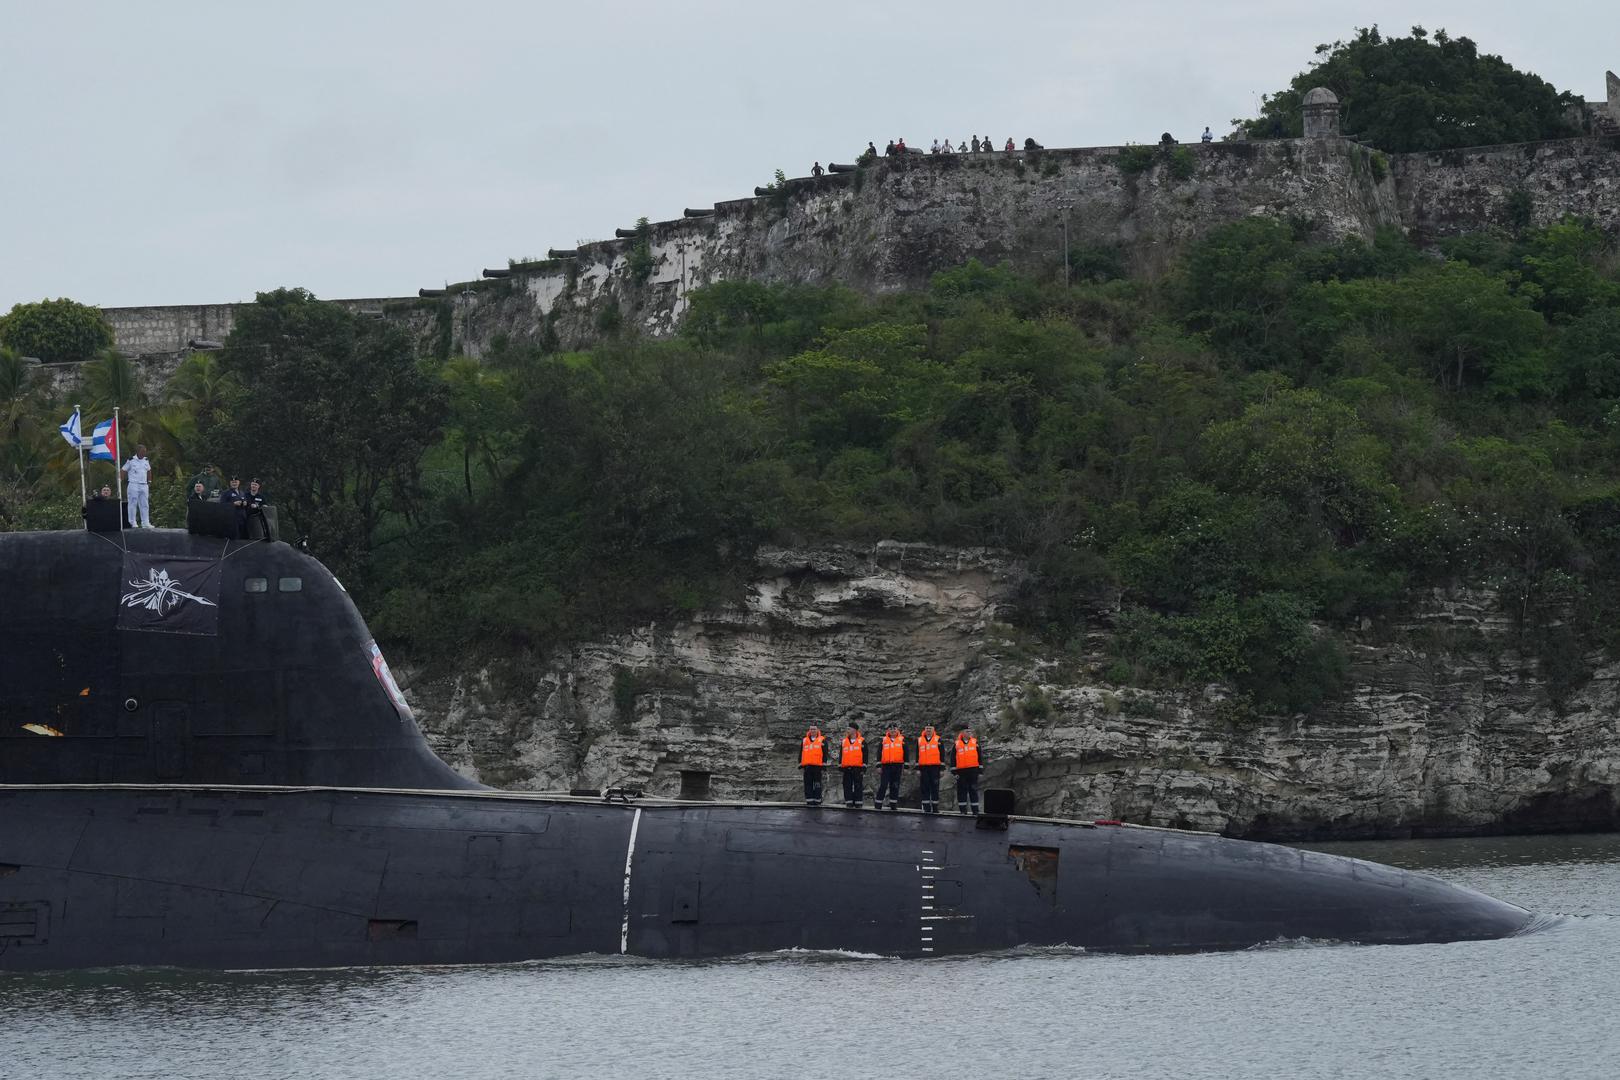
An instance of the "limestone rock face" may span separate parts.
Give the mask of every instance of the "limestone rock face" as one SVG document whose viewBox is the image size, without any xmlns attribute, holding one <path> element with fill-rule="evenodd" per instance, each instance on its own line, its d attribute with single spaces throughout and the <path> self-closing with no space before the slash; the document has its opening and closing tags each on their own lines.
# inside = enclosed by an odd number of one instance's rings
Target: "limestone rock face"
<svg viewBox="0 0 1620 1080">
<path fill-rule="evenodd" d="M 1408 622 L 1352 633 L 1352 689 L 1343 699 L 1308 716 L 1259 722 L 1234 715 L 1219 687 L 1173 693 L 1107 685 L 1097 675 L 1102 655 L 1050 656 L 1005 625 L 1008 606 L 1029 579 L 1019 562 L 995 552 L 885 543 L 869 548 L 766 549 L 745 602 L 679 622 L 638 627 L 560 652 L 531 667 L 492 669 L 414 680 L 408 691 L 436 749 L 466 774 L 499 786 L 543 790 L 623 784 L 674 796 L 682 769 L 709 770 L 717 798 L 798 798 L 797 742 L 811 722 L 835 735 L 852 718 L 871 734 L 895 719 L 912 735 L 927 720 L 947 730 L 964 721 L 977 729 L 987 759 L 985 783 L 1016 789 L 1023 813 L 1112 818 L 1265 837 L 1351 837 L 1610 827 L 1620 824 L 1614 793 L 1620 781 L 1620 664 L 1604 668 L 1558 710 L 1529 662 L 1511 649 L 1512 628 L 1489 594 L 1435 595 Z"/>
</svg>

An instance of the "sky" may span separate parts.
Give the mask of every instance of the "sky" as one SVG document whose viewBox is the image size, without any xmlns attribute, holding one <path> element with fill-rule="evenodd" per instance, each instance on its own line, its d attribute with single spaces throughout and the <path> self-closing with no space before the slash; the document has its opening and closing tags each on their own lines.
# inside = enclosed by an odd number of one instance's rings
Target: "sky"
<svg viewBox="0 0 1620 1080">
<path fill-rule="evenodd" d="M 867 141 L 1032 137 L 1050 147 L 1152 142 L 1165 130 L 1191 141 L 1208 124 L 1219 135 L 1312 62 L 1315 47 L 1376 23 L 1386 32 L 1444 28 L 1563 88 L 1601 101 L 1605 68 L 1620 68 L 1620 5 L 1610 0 L 1567 0 L 1554 8 L 1519 2 L 1303 3 L 1298 0 L 1141 0 L 1103 5 L 1084 0 L 977 2 L 582 2 L 282 0 L 275 4 L 0 0 L 0 307 L 59 295 L 102 306 L 229 302 L 280 286 L 302 286 L 325 298 L 395 296 L 478 276 L 482 268 L 613 235 L 613 229 L 748 195 L 775 174 L 806 175 L 813 160 L 850 162 Z"/>
</svg>

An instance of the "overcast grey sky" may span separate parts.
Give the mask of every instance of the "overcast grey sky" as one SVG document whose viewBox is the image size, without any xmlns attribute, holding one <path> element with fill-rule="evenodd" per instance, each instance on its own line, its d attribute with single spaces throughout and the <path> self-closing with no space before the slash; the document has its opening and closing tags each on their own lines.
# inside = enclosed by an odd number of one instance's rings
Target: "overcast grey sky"
<svg viewBox="0 0 1620 1080">
<path fill-rule="evenodd" d="M 1208 123 L 1219 133 L 1312 60 L 1314 46 L 1375 22 L 1388 32 L 1445 27 L 1570 91 L 1601 99 L 1605 67 L 1620 68 L 1620 7 L 1614 0 L 1324 3 L 1283 0 L 1076 2 L 627 2 L 340 3 L 287 0 L 272 4 L 0 0 L 0 306 L 61 295 L 106 306 L 232 301 L 281 285 L 301 285 L 326 298 L 402 295 L 634 224 L 747 194 L 779 168 L 803 176 L 814 159 L 850 161 L 867 140 L 1033 136 L 1051 147 L 1155 140 L 1164 129 L 1190 140 Z"/>
</svg>

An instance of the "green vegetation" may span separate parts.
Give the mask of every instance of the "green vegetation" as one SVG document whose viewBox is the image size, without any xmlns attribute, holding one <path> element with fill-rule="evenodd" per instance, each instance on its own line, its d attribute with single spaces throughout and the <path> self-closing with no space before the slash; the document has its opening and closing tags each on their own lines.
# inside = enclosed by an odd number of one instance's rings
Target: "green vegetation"
<svg viewBox="0 0 1620 1080">
<path fill-rule="evenodd" d="M 352 577 L 363 567 L 383 515 L 414 516 L 418 509 L 418 463 L 426 448 L 439 442 L 456 374 L 437 375 L 415 359 L 408 337 L 394 324 L 361 318 L 335 305 L 322 303 L 300 288 L 258 294 L 255 305 L 242 309 L 218 359 L 217 406 L 198 410 L 199 460 L 227 463 L 229 468 L 264 475 L 274 500 L 340 574 Z M 468 431 L 474 420 L 452 434 L 463 447 L 478 437 Z"/>
<path fill-rule="evenodd" d="M 24 356 L 36 358 L 46 363 L 78 362 L 90 359 L 112 345 L 112 333 L 99 309 L 66 298 L 14 305 L 8 314 L 0 317 L 0 345 Z"/>
<path fill-rule="evenodd" d="M 633 280 L 638 284 L 643 284 L 648 280 L 655 266 L 655 260 L 651 252 L 651 230 L 649 220 L 645 215 L 637 220 L 635 229 L 636 237 L 627 258 L 627 266 Z"/>
<path fill-rule="evenodd" d="M 1249 218 L 1211 231 L 1155 283 L 1121 278 L 1117 253 L 1088 252 L 1072 289 L 975 262 L 936 274 L 926 291 L 868 299 L 843 289 L 728 282 L 696 292 L 677 340 L 649 342 L 624 325 L 590 353 L 501 341 L 483 359 L 418 357 L 392 324 L 357 318 L 294 289 L 262 294 L 219 353 L 188 358 L 159 402 L 140 402 L 126 366 L 98 359 L 86 382 L 102 400 L 126 402 L 164 467 L 192 468 L 206 459 L 264 471 L 285 515 L 345 577 L 380 636 L 429 661 L 517 655 L 734 597 L 759 543 L 896 538 L 1003 547 L 1026 557 L 1037 577 L 1016 599 L 1014 639 L 1072 664 L 1105 591 L 1122 597 L 1101 677 L 1124 686 L 1226 684 L 1224 721 L 1240 728 L 1317 705 L 1343 685 L 1345 630 L 1399 615 L 1422 590 L 1459 584 L 1494 588 L 1558 696 L 1583 684 L 1588 657 L 1620 647 L 1620 284 L 1612 242 L 1578 220 L 1516 234 L 1474 233 L 1425 256 L 1395 235 L 1319 243 L 1303 223 Z M 0 354 L 0 525 L 72 525 L 77 511 L 72 459 L 53 429 L 65 411 L 13 352 Z M 626 672 L 614 699 L 628 715 L 651 675 Z M 1040 723 L 1051 703 L 1033 688 L 1013 708 L 1023 722 Z"/>
<path fill-rule="evenodd" d="M 1287 88 L 1264 98 L 1259 118 L 1235 121 L 1253 138 L 1298 138 L 1302 133 L 1302 98 L 1313 87 L 1326 86 L 1340 98 L 1343 134 L 1392 152 L 1433 150 L 1564 137 L 1579 133 L 1565 119 L 1565 109 L 1576 100 L 1534 75 L 1516 70 L 1498 55 L 1481 54 L 1472 40 L 1413 27 L 1409 37 L 1384 37 L 1376 27 L 1358 29 L 1354 39 L 1317 46 L 1318 62 L 1295 77 Z"/>
<path fill-rule="evenodd" d="M 749 550 L 766 540 L 916 538 L 1007 547 L 1030 558 L 1042 582 L 1021 599 L 1019 624 L 1054 647 L 1078 637 L 1088 605 L 1105 586 L 1124 589 L 1108 678 L 1140 684 L 1217 681 L 1233 685 L 1232 722 L 1311 706 L 1337 690 L 1345 670 L 1339 628 L 1401 610 L 1417 589 L 1461 583 L 1497 587 L 1532 651 L 1574 668 L 1559 685 L 1579 686 L 1583 649 L 1613 646 L 1620 529 L 1620 304 L 1613 252 L 1593 230 L 1574 222 L 1516 237 L 1478 236 L 1454 244 L 1448 259 L 1427 259 L 1395 237 L 1316 244 L 1295 224 L 1255 218 L 1214 231 L 1161 284 L 1090 280 L 1068 291 L 975 263 L 937 275 L 926 293 L 866 300 L 844 291 L 730 282 L 697 293 L 679 341 L 621 339 L 586 354 L 550 355 L 511 346 L 489 361 L 515 409 L 509 441 L 469 483 L 465 466 L 425 516 L 440 523 L 399 538 L 371 566 L 381 632 L 424 654 L 461 652 L 470 641 L 523 650 L 641 618 L 668 616 L 731 595 Z"/>
<path fill-rule="evenodd" d="M 1145 145 L 1133 144 L 1123 147 L 1116 159 L 1117 166 L 1127 175 L 1134 175 L 1146 172 L 1156 161 L 1156 151 L 1154 147 Z"/>
</svg>

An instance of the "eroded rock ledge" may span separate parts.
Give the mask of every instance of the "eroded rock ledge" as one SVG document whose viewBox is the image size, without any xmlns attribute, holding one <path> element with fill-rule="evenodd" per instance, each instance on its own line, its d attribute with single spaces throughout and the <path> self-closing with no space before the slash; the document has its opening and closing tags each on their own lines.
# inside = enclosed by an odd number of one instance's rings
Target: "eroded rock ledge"
<svg viewBox="0 0 1620 1080">
<path fill-rule="evenodd" d="M 1370 626 L 1351 636 L 1351 690 L 1343 699 L 1308 716 L 1235 727 L 1220 687 L 1170 693 L 1110 685 L 1097 677 L 1100 657 L 1059 659 L 1016 637 L 1003 622 L 1012 593 L 1027 580 L 1021 563 L 998 552 L 889 542 L 876 545 L 764 550 L 746 602 L 681 621 L 637 627 L 527 664 L 492 666 L 446 678 L 416 677 L 408 691 L 436 749 L 466 774 L 495 785 L 539 791 L 626 783 L 659 794 L 675 794 L 681 769 L 709 770 L 716 797 L 796 799 L 796 745 L 808 723 L 837 729 L 854 716 L 869 730 L 897 717 L 911 733 L 924 721 L 973 723 L 988 754 L 987 784 L 1016 788 L 1023 812 L 1126 820 L 1276 838 L 1434 835 L 1620 827 L 1615 791 L 1620 783 L 1620 664 L 1608 664 L 1557 710 L 1489 593 L 1434 594 L 1400 625 Z M 1047 708 L 1025 708 L 1034 686 Z"/>
</svg>

